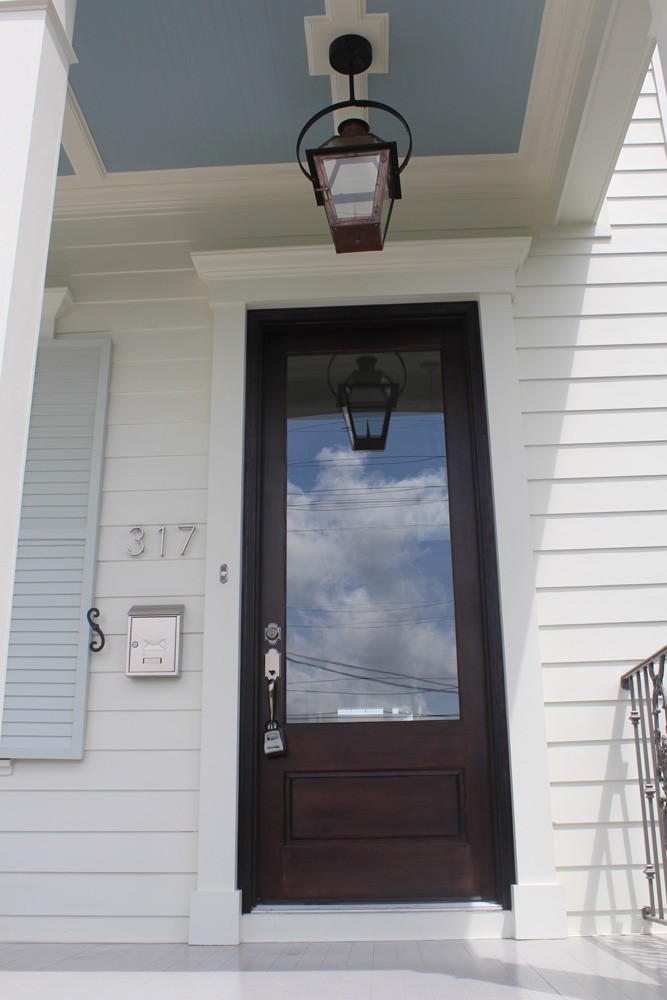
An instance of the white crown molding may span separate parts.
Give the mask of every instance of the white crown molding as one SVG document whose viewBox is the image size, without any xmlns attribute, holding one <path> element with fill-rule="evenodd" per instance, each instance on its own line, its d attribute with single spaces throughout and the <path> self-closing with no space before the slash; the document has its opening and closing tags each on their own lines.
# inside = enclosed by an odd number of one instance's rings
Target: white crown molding
<svg viewBox="0 0 667 1000">
<path fill-rule="evenodd" d="M 241 302 L 253 307 L 317 302 L 321 304 L 336 298 L 343 287 L 348 302 L 388 300 L 417 294 L 422 299 L 464 294 L 473 297 L 483 293 L 512 294 L 515 288 L 516 274 L 527 257 L 531 242 L 530 237 L 509 237 L 403 242 L 390 243 L 379 253 L 336 255 L 331 245 L 304 248 L 278 247 L 269 249 L 194 253 L 191 257 L 198 275 L 209 287 L 212 305 Z"/>
<path fill-rule="evenodd" d="M 62 135 L 62 145 L 78 178 L 83 182 L 98 183 L 106 178 L 107 172 L 99 151 L 71 86 L 68 84 Z"/>
<path fill-rule="evenodd" d="M 262 164 L 228 167 L 215 167 L 108 174 L 103 183 L 90 183 L 77 176 L 59 177 L 53 217 L 113 214 L 119 212 L 149 214 L 160 211 L 192 209 L 247 202 L 248 209 L 280 203 L 313 204 L 312 188 L 304 179 L 295 164 Z M 422 200 L 452 195 L 533 195 L 543 192 L 542 177 L 531 164 L 524 163 L 514 154 L 501 154 L 493 156 L 413 157 L 402 179 L 403 192 Z"/>
<path fill-rule="evenodd" d="M 312 188 L 301 174 L 295 161 L 291 164 L 261 164 L 226 167 L 206 167 L 186 169 L 108 173 L 103 183 L 86 183 L 76 176 L 58 178 L 54 208 L 54 218 L 124 214 L 153 214 L 170 211 L 194 210 L 243 203 L 250 212 L 255 207 L 268 207 L 277 203 L 301 202 L 305 198 L 314 203 Z"/>
<path fill-rule="evenodd" d="M 296 164 L 288 163 L 108 174 L 103 183 L 85 181 L 76 175 L 58 178 L 54 208 L 54 219 L 110 216 L 119 214 L 138 215 L 243 206 L 248 213 L 270 211 L 278 206 L 282 209 L 309 210 L 314 204 L 311 186 L 305 181 Z M 495 156 L 413 157 L 402 178 L 403 204 L 431 201 L 463 200 L 471 198 L 502 202 L 511 197 L 525 203 L 527 212 L 546 191 L 542 176 L 532 164 L 523 162 L 516 154 L 500 154 Z"/>
<path fill-rule="evenodd" d="M 222 168 L 201 168 L 194 170 L 112 175 L 102 184 L 83 186 L 77 177 L 59 178 L 53 214 L 54 223 L 78 219 L 103 220 L 109 218 L 191 213 L 202 218 L 217 214 L 221 248 L 319 243 L 328 231 L 323 212 L 316 206 L 311 187 L 293 164 Z M 454 167 L 447 157 L 412 161 L 404 176 L 403 200 L 397 203 L 392 222 L 393 237 L 404 240 L 425 238 L 431 229 L 431 236 L 468 236 L 484 230 L 530 232 L 540 225 L 553 224 L 544 211 L 545 196 L 539 191 L 526 194 L 523 184 L 532 182 L 527 168 L 520 164 L 518 173 L 513 173 L 510 164 L 498 164 L 486 172 L 468 157 L 468 173 L 462 159 Z"/>
<path fill-rule="evenodd" d="M 379 253 L 337 255 L 330 244 L 304 248 L 284 247 L 268 249 L 192 253 L 192 258 L 199 276 L 209 284 L 230 277 L 270 277 L 290 274 L 311 276 L 332 274 L 332 261 L 337 275 L 379 272 L 406 269 L 420 272 L 423 268 L 438 269 L 443 266 L 468 266 L 472 263 L 485 267 L 511 268 L 515 273 L 522 266 L 528 254 L 531 241 L 529 237 L 413 241 L 388 245 Z"/>
</svg>

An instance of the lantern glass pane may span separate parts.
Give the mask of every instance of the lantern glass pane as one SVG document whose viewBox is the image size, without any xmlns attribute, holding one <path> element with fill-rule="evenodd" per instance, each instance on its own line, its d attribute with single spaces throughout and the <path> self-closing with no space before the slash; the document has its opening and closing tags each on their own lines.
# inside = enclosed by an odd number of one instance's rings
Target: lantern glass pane
<svg viewBox="0 0 667 1000">
<path fill-rule="evenodd" d="M 356 438 L 367 439 L 381 439 L 385 422 L 385 408 L 380 409 L 360 408 L 356 407 L 350 414 L 350 419 L 353 426 L 353 432 Z"/>
<path fill-rule="evenodd" d="M 336 219 L 370 218 L 373 213 L 376 186 L 380 167 L 380 153 L 360 156 L 326 157 L 323 162 Z"/>
</svg>

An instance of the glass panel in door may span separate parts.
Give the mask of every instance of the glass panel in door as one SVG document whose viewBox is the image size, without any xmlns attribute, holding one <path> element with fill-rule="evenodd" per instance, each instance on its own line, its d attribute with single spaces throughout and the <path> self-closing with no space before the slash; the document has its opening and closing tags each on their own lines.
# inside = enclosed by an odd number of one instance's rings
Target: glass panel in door
<svg viewBox="0 0 667 1000">
<path fill-rule="evenodd" d="M 287 723 L 408 722 L 459 718 L 459 694 L 440 351 L 377 352 L 374 367 L 400 388 L 383 450 L 353 450 L 339 402 L 338 389 L 360 365 L 356 354 L 294 355 L 287 358 L 287 619 L 286 719 Z M 370 436 L 373 415 L 364 418 Z"/>
</svg>

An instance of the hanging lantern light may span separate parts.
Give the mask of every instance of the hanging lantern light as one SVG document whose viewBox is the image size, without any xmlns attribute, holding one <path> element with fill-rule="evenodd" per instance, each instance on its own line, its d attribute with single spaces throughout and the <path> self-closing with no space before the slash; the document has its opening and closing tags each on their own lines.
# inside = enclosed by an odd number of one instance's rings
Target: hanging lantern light
<svg viewBox="0 0 667 1000">
<path fill-rule="evenodd" d="M 363 355 L 356 359 L 356 367 L 338 387 L 335 394 L 337 405 L 342 411 L 352 451 L 385 450 L 391 414 L 405 385 L 405 380 L 401 386 L 380 369 L 376 368 L 377 358 L 371 355 Z M 397 355 L 402 366 L 405 376 L 405 367 L 401 356 Z M 328 376 L 334 359 L 330 361 Z"/>
<path fill-rule="evenodd" d="M 408 124 L 400 114 L 387 105 L 372 101 L 354 99 L 354 76 L 368 69 L 372 61 L 372 48 L 369 40 L 357 35 L 344 35 L 331 42 L 328 59 L 333 69 L 349 77 L 350 96 L 348 101 L 329 106 L 312 117 L 302 129 L 297 141 L 297 160 L 302 171 L 313 185 L 317 205 L 324 207 L 337 253 L 382 250 L 394 201 L 401 198 L 400 175 L 411 155 L 412 139 Z M 309 171 L 301 162 L 301 145 L 306 134 L 317 121 L 328 114 L 346 108 L 374 108 L 390 114 L 404 126 L 408 135 L 408 152 L 400 166 L 396 142 L 387 142 L 370 132 L 369 124 L 361 118 L 351 118 L 340 123 L 338 136 L 332 137 L 318 148 L 305 150 Z"/>
</svg>

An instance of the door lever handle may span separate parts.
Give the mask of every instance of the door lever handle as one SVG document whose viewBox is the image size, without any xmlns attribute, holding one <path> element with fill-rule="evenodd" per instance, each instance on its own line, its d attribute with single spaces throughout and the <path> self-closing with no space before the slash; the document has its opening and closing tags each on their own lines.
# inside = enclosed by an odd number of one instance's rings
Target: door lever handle
<svg viewBox="0 0 667 1000">
<path fill-rule="evenodd" d="M 275 681 L 279 679 L 281 666 L 281 655 L 279 651 L 273 648 L 266 652 L 264 660 L 265 664 L 264 674 L 269 683 L 275 685 Z"/>
<path fill-rule="evenodd" d="M 264 736 L 264 755 L 269 756 L 277 756 L 285 753 L 285 742 L 283 733 L 275 720 L 275 685 L 280 676 L 281 655 L 274 647 L 265 652 L 265 662 L 264 673 L 268 683 L 269 719 L 266 725 Z"/>
<path fill-rule="evenodd" d="M 265 667 L 264 671 L 268 684 L 270 723 L 273 724 L 274 720 L 274 694 L 276 682 L 280 677 L 281 655 L 274 647 L 265 653 Z"/>
</svg>

